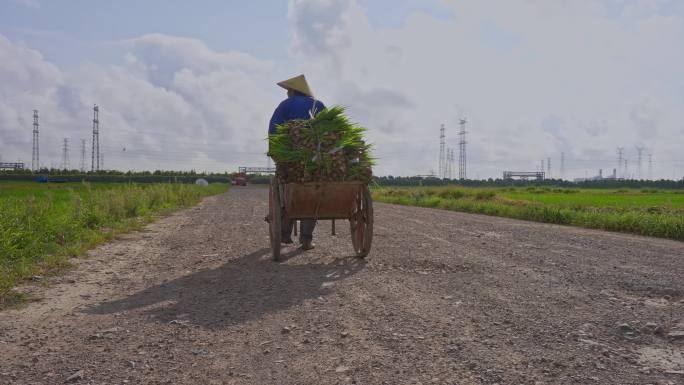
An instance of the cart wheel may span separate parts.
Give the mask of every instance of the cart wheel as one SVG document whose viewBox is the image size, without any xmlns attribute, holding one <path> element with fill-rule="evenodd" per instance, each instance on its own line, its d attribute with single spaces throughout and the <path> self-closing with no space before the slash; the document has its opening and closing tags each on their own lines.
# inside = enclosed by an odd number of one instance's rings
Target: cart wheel
<svg viewBox="0 0 684 385">
<path fill-rule="evenodd" d="M 355 211 L 350 219 L 350 227 L 353 247 L 357 256 L 362 258 L 366 257 L 370 250 L 372 241 L 373 231 L 373 211 L 371 194 L 368 187 L 364 186 L 357 198 L 357 206 Z"/>
<path fill-rule="evenodd" d="M 279 184 L 275 176 L 271 181 L 269 188 L 269 231 L 272 256 L 273 260 L 277 261 L 280 256 L 282 230 L 281 226 L 282 220 L 282 211 Z"/>
</svg>

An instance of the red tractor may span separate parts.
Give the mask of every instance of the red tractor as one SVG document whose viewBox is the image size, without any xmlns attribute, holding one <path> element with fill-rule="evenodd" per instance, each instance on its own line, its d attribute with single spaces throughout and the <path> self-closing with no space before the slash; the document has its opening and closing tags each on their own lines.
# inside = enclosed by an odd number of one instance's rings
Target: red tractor
<svg viewBox="0 0 684 385">
<path fill-rule="evenodd" d="M 231 183 L 232 185 L 237 186 L 246 186 L 247 184 L 247 177 L 246 173 L 242 172 L 232 173 Z"/>
</svg>

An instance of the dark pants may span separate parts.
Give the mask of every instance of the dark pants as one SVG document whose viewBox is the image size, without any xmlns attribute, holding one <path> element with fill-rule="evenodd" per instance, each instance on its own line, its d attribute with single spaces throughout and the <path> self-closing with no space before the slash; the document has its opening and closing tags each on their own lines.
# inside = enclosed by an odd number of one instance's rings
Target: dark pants
<svg viewBox="0 0 684 385">
<path fill-rule="evenodd" d="M 300 241 L 305 240 L 312 240 L 314 228 L 315 228 L 316 222 L 315 220 L 300 220 L 300 231 L 299 233 Z M 291 237 L 292 232 L 293 228 L 293 221 L 285 221 L 285 219 L 282 223 L 282 237 L 287 238 Z"/>
</svg>

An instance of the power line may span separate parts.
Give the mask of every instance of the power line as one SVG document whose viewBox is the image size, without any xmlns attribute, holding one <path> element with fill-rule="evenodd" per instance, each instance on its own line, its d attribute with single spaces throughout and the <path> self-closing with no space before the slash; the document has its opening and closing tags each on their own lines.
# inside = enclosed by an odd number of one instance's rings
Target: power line
<svg viewBox="0 0 684 385">
<path fill-rule="evenodd" d="M 628 160 L 626 157 L 624 160 L 624 178 L 627 179 L 631 179 L 629 175 L 628 166 Z"/>
<path fill-rule="evenodd" d="M 93 108 L 93 126 L 91 154 L 91 171 L 100 171 L 100 164 L 99 141 L 99 108 L 96 103 Z"/>
<path fill-rule="evenodd" d="M 62 165 L 64 170 L 68 170 L 69 168 L 69 155 L 68 138 L 63 138 L 63 149 L 62 147 L 63 152 Z"/>
<path fill-rule="evenodd" d="M 32 158 L 32 170 L 37 171 L 40 169 L 39 158 L 39 119 L 38 110 L 34 109 L 33 112 L 33 135 Z"/>
<path fill-rule="evenodd" d="M 224 155 L 228 152 L 225 148 L 211 149 L 200 149 L 198 148 L 180 149 L 171 150 L 166 148 L 157 150 L 142 149 L 138 149 L 127 147 L 123 147 L 101 146 L 101 150 L 106 150 L 111 153 L 119 153 L 131 155 L 150 155 L 154 156 L 158 154 L 174 156 L 186 156 L 193 153 L 198 153 L 210 155 Z M 267 151 L 247 151 L 249 152 L 234 151 L 230 150 L 229 153 L 239 155 L 264 155 Z"/>
<path fill-rule="evenodd" d="M 439 165 L 439 177 L 440 179 L 445 177 L 445 128 L 444 124 L 441 124 L 440 131 L 440 142 Z"/>
<path fill-rule="evenodd" d="M 455 151 L 452 147 L 451 152 L 451 164 L 452 178 L 454 177 L 455 169 L 455 158 L 454 153 L 455 155 Z"/>
<path fill-rule="evenodd" d="M 636 147 L 637 151 L 637 175 L 638 179 L 643 179 L 642 174 L 642 153 L 644 149 L 644 147 L 642 146 L 638 146 Z"/>
<path fill-rule="evenodd" d="M 466 164 L 466 125 L 467 121 L 465 117 L 459 121 L 460 126 L 459 137 L 459 179 L 463 180 L 467 179 Z"/>
<path fill-rule="evenodd" d="M 652 158 L 652 153 L 649 153 L 648 156 L 648 176 L 649 180 L 652 180 L 653 178 Z"/>
<path fill-rule="evenodd" d="M 454 154 L 454 149 L 450 148 L 448 149 L 447 150 L 447 156 L 446 154 L 447 160 L 447 178 L 449 179 L 453 179 L 454 165 L 454 159 L 455 161 Z"/>
<path fill-rule="evenodd" d="M 624 149 L 623 147 L 619 147 L 617 148 L 618 158 L 618 174 L 620 177 L 624 177 L 624 174 L 622 170 L 623 160 Z"/>
<path fill-rule="evenodd" d="M 86 165 L 86 141 L 85 139 L 81 139 L 81 156 L 80 169 L 82 173 L 85 173 Z"/>
</svg>

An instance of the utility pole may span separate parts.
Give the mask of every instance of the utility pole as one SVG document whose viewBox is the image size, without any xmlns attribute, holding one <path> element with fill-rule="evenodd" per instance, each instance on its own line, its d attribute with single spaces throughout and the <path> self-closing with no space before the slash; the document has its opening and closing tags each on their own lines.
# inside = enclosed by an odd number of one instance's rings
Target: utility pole
<svg viewBox="0 0 684 385">
<path fill-rule="evenodd" d="M 104 170 L 104 153 L 100 153 L 99 166 L 99 170 Z"/>
<path fill-rule="evenodd" d="M 467 179 L 466 164 L 466 125 L 467 121 L 465 117 L 459 121 L 460 126 L 459 137 L 459 179 L 463 180 Z"/>
<path fill-rule="evenodd" d="M 441 179 L 445 177 L 445 128 L 444 124 L 441 124 L 440 133 L 440 142 L 439 165 L 439 178 Z"/>
<path fill-rule="evenodd" d="M 629 177 L 628 164 L 628 160 L 626 157 L 624 160 L 624 178 L 627 179 L 632 179 Z"/>
<path fill-rule="evenodd" d="M 91 161 L 91 172 L 99 171 L 100 167 L 99 139 L 99 109 L 98 105 L 94 105 L 93 110 L 93 124 Z"/>
<path fill-rule="evenodd" d="M 653 180 L 653 176 L 652 161 L 652 153 L 649 153 L 648 156 L 648 176 L 649 180 Z"/>
<path fill-rule="evenodd" d="M 543 172 L 545 171 L 545 161 L 543 158 L 541 161 L 541 166 L 540 171 Z"/>
<path fill-rule="evenodd" d="M 623 164 L 623 155 L 624 149 L 623 147 L 619 147 L 617 148 L 618 158 L 618 173 L 619 177 L 624 178 L 624 174 L 622 170 Z"/>
<path fill-rule="evenodd" d="M 448 151 L 449 161 L 449 179 L 453 179 L 455 167 L 454 162 L 455 161 L 454 156 L 454 149 L 452 148 L 451 147 Z"/>
<path fill-rule="evenodd" d="M 453 179 L 454 175 L 455 164 L 454 163 L 455 159 L 454 154 L 454 150 L 455 149 L 451 148 L 447 150 L 448 164 L 448 177 L 449 179 Z"/>
<path fill-rule="evenodd" d="M 643 179 L 642 174 L 642 153 L 644 149 L 644 147 L 642 146 L 638 146 L 636 147 L 637 151 L 637 176 L 639 180 Z"/>
<path fill-rule="evenodd" d="M 561 166 L 560 164 L 561 179 L 565 180 L 565 156 L 564 152 L 561 152 Z"/>
<path fill-rule="evenodd" d="M 62 158 L 63 163 L 62 165 L 63 170 L 68 170 L 69 166 L 69 153 L 68 142 L 68 138 L 64 138 L 63 141 L 63 160 Z"/>
<path fill-rule="evenodd" d="M 82 173 L 85 173 L 86 165 L 86 141 L 85 139 L 81 139 L 81 156 L 80 169 Z"/>
<path fill-rule="evenodd" d="M 32 170 L 37 172 L 40 168 L 39 159 L 39 119 L 38 110 L 34 109 L 33 112 L 33 136 L 32 159 Z"/>
<path fill-rule="evenodd" d="M 551 179 L 551 157 L 548 157 L 547 160 L 547 178 Z"/>
<path fill-rule="evenodd" d="M 450 152 L 450 157 L 451 163 L 450 167 L 451 175 L 452 180 L 454 178 L 455 170 L 455 152 L 453 148 L 452 148 Z"/>
</svg>

